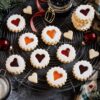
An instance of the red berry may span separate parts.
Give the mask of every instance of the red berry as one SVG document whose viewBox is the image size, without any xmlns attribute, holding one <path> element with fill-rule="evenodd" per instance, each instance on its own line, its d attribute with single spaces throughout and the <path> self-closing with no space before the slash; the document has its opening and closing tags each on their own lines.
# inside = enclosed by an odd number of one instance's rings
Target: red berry
<svg viewBox="0 0 100 100">
<path fill-rule="evenodd" d="M 10 46 L 10 41 L 6 39 L 2 38 L 0 40 L 0 50 L 8 50 Z"/>
<path fill-rule="evenodd" d="M 96 41 L 97 39 L 97 37 L 95 33 L 85 33 L 83 38 L 84 38 L 83 42 L 86 44 L 90 44 Z"/>
</svg>

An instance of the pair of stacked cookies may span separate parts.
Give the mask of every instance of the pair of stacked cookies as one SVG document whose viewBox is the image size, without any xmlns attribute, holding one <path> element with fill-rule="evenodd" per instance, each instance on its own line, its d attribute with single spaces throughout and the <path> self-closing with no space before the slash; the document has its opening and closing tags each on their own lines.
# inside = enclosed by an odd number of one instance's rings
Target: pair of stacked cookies
<svg viewBox="0 0 100 100">
<path fill-rule="evenodd" d="M 72 22 L 75 28 L 80 31 L 85 31 L 89 29 L 90 29 L 90 28 L 92 24 L 92 22 L 94 18 L 95 12 L 94 8 L 90 5 L 81 5 L 77 8 L 76 9 L 72 14 Z"/>
</svg>

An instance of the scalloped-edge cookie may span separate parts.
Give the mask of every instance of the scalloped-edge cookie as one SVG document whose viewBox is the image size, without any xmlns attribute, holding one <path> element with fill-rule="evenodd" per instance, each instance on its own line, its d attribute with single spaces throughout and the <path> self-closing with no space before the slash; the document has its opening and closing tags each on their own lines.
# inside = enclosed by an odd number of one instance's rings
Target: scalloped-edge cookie
<svg viewBox="0 0 100 100">
<path fill-rule="evenodd" d="M 63 84 L 64 86 L 67 80 L 67 72 L 62 68 L 58 66 L 59 67 L 54 67 L 52 68 L 48 71 L 46 76 L 48 84 L 53 87 L 55 88 L 59 88 L 63 86 Z"/>
<path fill-rule="evenodd" d="M 25 69 L 26 65 L 24 59 L 19 55 L 12 55 L 8 57 L 6 61 L 6 67 L 7 71 L 15 75 L 17 75 L 23 73 L 23 72 Z"/>
<path fill-rule="evenodd" d="M 18 33 L 16 32 L 20 32 L 25 28 L 26 24 L 25 19 L 23 16 L 16 14 L 14 14 L 10 16 L 7 21 L 7 26 L 10 31 L 14 32 Z"/>
</svg>

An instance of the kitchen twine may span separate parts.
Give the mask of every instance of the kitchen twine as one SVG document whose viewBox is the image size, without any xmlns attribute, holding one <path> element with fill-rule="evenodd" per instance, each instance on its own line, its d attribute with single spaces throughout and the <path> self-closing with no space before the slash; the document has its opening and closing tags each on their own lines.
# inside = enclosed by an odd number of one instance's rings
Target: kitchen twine
<svg viewBox="0 0 100 100">
<path fill-rule="evenodd" d="M 58 12 L 59 13 L 63 11 L 61 10 L 65 11 L 70 8 L 71 8 L 72 4 L 71 4 L 73 0 L 71 0 L 69 4 L 63 7 L 60 7 L 60 9 L 57 7 L 53 5 L 51 5 L 50 0 L 35 0 L 38 11 L 38 12 L 35 13 L 32 17 L 30 21 L 30 25 L 33 32 L 37 32 L 37 29 L 35 28 L 34 21 L 35 18 L 40 16 L 44 16 L 46 22 L 51 23 L 54 21 L 55 17 L 55 12 Z M 49 6 L 47 11 L 46 11 L 41 7 L 41 3 L 48 3 L 48 7 Z M 67 6 L 70 4 L 70 5 L 68 8 Z M 54 8 L 54 9 L 53 10 L 53 8 Z M 50 18 L 50 16 L 51 16 L 51 17 Z"/>
<path fill-rule="evenodd" d="M 39 16 L 44 16 L 45 14 L 45 10 L 41 7 L 41 3 L 46 3 L 48 1 L 46 0 L 36 0 L 36 5 L 38 10 L 39 11 L 35 13 L 32 17 L 30 21 L 30 25 L 33 32 L 37 32 L 37 30 L 34 24 L 34 19 Z"/>
</svg>

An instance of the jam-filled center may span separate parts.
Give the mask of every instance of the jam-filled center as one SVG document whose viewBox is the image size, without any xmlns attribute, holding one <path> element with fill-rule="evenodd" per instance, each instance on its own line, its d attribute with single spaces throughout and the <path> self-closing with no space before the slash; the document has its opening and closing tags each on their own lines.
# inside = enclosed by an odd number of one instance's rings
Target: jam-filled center
<svg viewBox="0 0 100 100">
<path fill-rule="evenodd" d="M 11 21 L 11 23 L 15 25 L 16 26 L 18 26 L 20 21 L 20 19 L 18 18 L 16 19 Z"/>
<path fill-rule="evenodd" d="M 66 49 L 61 51 L 62 54 L 68 57 L 70 52 L 70 49 L 68 48 Z"/>
<path fill-rule="evenodd" d="M 54 73 L 54 80 L 56 80 L 60 79 L 63 75 L 60 73 L 56 71 Z"/>
<path fill-rule="evenodd" d="M 39 62 L 40 62 L 44 59 L 45 55 L 43 54 L 37 54 L 36 57 Z"/>
<path fill-rule="evenodd" d="M 87 68 L 89 67 L 81 65 L 79 67 L 81 75 L 82 74 L 89 69 Z"/>
</svg>

